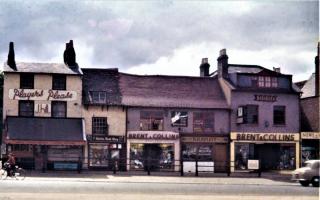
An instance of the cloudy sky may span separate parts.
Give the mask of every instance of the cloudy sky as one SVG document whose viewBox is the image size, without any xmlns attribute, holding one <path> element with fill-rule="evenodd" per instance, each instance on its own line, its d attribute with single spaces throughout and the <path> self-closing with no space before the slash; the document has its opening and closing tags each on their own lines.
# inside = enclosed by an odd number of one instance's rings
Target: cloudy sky
<svg viewBox="0 0 320 200">
<path fill-rule="evenodd" d="M 143 74 L 162 74 L 198 76 L 201 58 L 208 57 L 211 65 L 210 71 L 216 70 L 216 61 L 220 49 L 226 48 L 229 58 L 229 63 L 256 64 L 267 68 L 280 67 L 283 73 L 293 74 L 295 81 L 307 79 L 314 70 L 314 58 L 316 54 L 316 45 L 319 38 L 319 5 L 318 1 L 226 1 L 176 1 L 170 0 L 148 1 L 66 1 L 6 1 L 0 0 L 0 60 L 6 62 L 9 42 L 15 41 L 16 61 L 35 62 L 63 62 L 62 56 L 66 42 L 73 38 L 78 64 L 82 67 L 116 67 L 123 72 Z"/>
</svg>

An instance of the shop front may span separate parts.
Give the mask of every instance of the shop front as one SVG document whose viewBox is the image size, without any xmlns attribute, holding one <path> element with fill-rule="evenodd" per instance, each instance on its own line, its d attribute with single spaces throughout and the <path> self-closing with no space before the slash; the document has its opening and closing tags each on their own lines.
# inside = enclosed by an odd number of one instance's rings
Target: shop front
<svg viewBox="0 0 320 200">
<path fill-rule="evenodd" d="M 179 133 L 166 131 L 128 131 L 127 138 L 127 151 L 128 163 L 127 170 L 147 170 L 149 169 L 153 171 L 172 170 L 179 171 L 180 147 Z"/>
<path fill-rule="evenodd" d="M 248 160 L 255 160 L 259 161 L 259 165 L 260 169 L 265 170 L 291 170 L 295 169 L 299 167 L 300 159 L 299 133 L 265 133 L 231 132 L 230 155 L 230 161 L 231 171 L 240 170 L 248 170 Z"/>
<path fill-rule="evenodd" d="M 320 159 L 319 153 L 320 137 L 320 132 L 301 132 L 301 163 L 303 167 L 305 161 L 309 160 Z"/>
<path fill-rule="evenodd" d="M 101 169 L 112 170 L 116 167 L 117 170 L 125 170 L 126 160 L 126 153 L 124 140 L 124 136 L 97 136 L 87 135 L 88 147 L 88 167 L 91 169 Z"/>
<path fill-rule="evenodd" d="M 195 162 L 198 162 L 198 164 L 203 171 L 225 172 L 227 170 L 228 162 L 228 143 L 229 141 L 228 136 L 222 135 L 215 135 L 201 134 L 194 136 L 190 136 L 190 134 L 185 134 L 181 136 L 182 148 L 182 156 L 184 171 L 189 172 L 195 172 Z M 205 165 L 208 167 L 201 167 L 201 165 Z"/>
</svg>

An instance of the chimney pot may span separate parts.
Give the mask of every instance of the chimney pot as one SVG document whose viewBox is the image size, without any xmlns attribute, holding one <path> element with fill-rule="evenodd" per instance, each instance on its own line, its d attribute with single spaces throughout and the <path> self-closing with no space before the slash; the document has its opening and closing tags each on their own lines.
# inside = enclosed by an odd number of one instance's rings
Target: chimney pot
<svg viewBox="0 0 320 200">
<path fill-rule="evenodd" d="M 202 62 L 201 63 L 203 64 L 208 63 L 208 58 L 202 58 Z"/>
<path fill-rule="evenodd" d="M 278 72 L 276 73 L 281 73 L 281 68 L 279 67 L 273 67 L 273 71 Z"/>
<path fill-rule="evenodd" d="M 221 49 L 220 52 L 220 56 L 227 55 L 226 50 L 227 49 Z"/>
</svg>

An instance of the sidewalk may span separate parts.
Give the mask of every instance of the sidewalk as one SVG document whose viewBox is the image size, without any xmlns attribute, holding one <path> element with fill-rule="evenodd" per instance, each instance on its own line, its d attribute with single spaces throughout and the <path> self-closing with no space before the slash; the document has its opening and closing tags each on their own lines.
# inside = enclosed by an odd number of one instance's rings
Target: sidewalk
<svg viewBox="0 0 320 200">
<path fill-rule="evenodd" d="M 146 172 L 118 172 L 114 174 L 110 171 L 89 171 L 85 170 L 80 173 L 73 171 L 48 171 L 44 173 L 37 171 L 28 171 L 27 175 L 26 180 L 61 181 L 65 180 L 68 181 L 99 182 L 109 182 L 144 183 L 164 183 L 195 184 L 253 184 L 276 185 L 281 185 L 291 183 L 295 183 L 290 180 L 292 174 L 288 173 L 268 172 L 262 173 L 260 178 L 257 173 L 247 173 L 241 172 L 231 173 L 230 177 L 227 176 L 227 174 L 220 173 L 212 174 L 205 174 L 199 173 L 199 176 L 197 177 L 193 174 L 186 174 L 183 177 L 177 172 L 166 173 L 162 172 L 152 172 L 149 177 Z"/>
</svg>

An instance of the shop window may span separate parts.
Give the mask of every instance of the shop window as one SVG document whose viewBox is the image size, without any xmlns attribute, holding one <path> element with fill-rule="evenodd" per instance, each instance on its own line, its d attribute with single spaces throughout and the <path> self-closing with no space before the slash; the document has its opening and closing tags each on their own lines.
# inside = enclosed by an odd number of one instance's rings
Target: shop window
<svg viewBox="0 0 320 200">
<path fill-rule="evenodd" d="M 184 161 L 196 161 L 194 160 L 203 161 L 212 161 L 213 159 L 213 146 L 211 145 L 207 145 L 205 144 L 201 145 L 187 144 L 183 144 L 182 147 L 182 157 Z"/>
<path fill-rule="evenodd" d="M 140 130 L 145 130 L 143 131 L 150 130 L 163 130 L 163 112 L 159 111 L 141 111 L 140 114 Z"/>
<path fill-rule="evenodd" d="M 89 163 L 90 167 L 108 167 L 109 165 L 109 158 L 108 160 L 109 151 L 108 146 L 105 144 L 90 144 L 89 147 L 89 159 L 90 157 Z"/>
<path fill-rule="evenodd" d="M 278 168 L 281 170 L 285 170 L 286 169 L 290 170 L 295 169 L 295 146 L 290 144 L 282 144 L 280 147 L 280 160 Z"/>
<path fill-rule="evenodd" d="M 285 106 L 274 106 L 273 117 L 274 126 L 275 125 L 285 125 Z"/>
<path fill-rule="evenodd" d="M 187 112 L 173 111 L 171 113 L 171 125 L 174 126 L 187 127 L 188 125 L 188 114 Z"/>
<path fill-rule="evenodd" d="M 52 101 L 52 117 L 60 118 L 64 118 L 66 117 L 67 107 L 66 109 L 67 105 L 66 102 L 60 101 Z"/>
<path fill-rule="evenodd" d="M 64 75 L 53 75 L 52 80 L 52 89 L 55 90 L 66 90 L 66 76 Z"/>
<path fill-rule="evenodd" d="M 103 117 L 93 117 L 92 120 L 92 134 L 95 135 L 102 135 L 106 136 L 108 133 L 108 129 L 107 118 Z"/>
<path fill-rule="evenodd" d="M 242 170 L 247 169 L 248 159 L 253 159 L 254 157 L 254 144 L 244 143 L 236 143 L 235 146 L 235 161 L 234 166 L 235 164 L 235 169 L 240 170 Z"/>
<path fill-rule="evenodd" d="M 34 116 L 34 101 L 26 101 L 20 100 L 19 103 L 19 116 L 25 116 L 30 117 Z"/>
<path fill-rule="evenodd" d="M 242 106 L 238 107 L 237 112 L 237 123 L 252 124 L 257 124 L 258 122 L 258 105 L 245 105 L 247 106 Z"/>
<path fill-rule="evenodd" d="M 20 88 L 23 89 L 33 89 L 34 87 L 34 75 L 32 74 L 20 74 Z"/>
<path fill-rule="evenodd" d="M 11 147 L 11 151 L 30 151 L 30 146 L 26 144 L 12 144 Z"/>
<path fill-rule="evenodd" d="M 214 131 L 214 113 L 210 112 L 195 112 L 193 115 L 193 129 L 195 133 L 213 133 Z"/>
<path fill-rule="evenodd" d="M 92 103 L 102 104 L 106 103 L 106 92 L 104 91 L 91 91 L 90 94 L 90 98 L 92 99 L 90 99 Z"/>
</svg>

